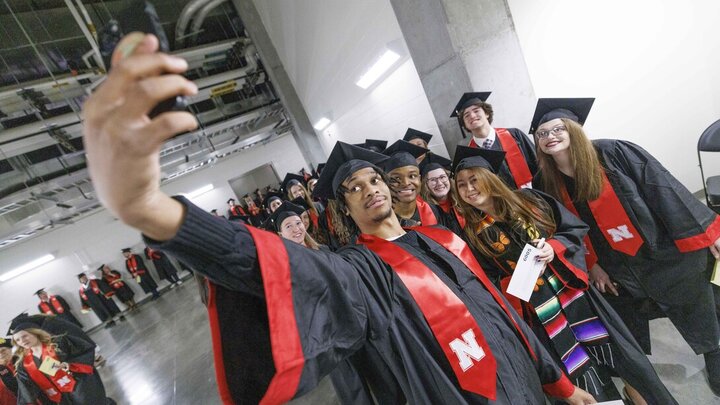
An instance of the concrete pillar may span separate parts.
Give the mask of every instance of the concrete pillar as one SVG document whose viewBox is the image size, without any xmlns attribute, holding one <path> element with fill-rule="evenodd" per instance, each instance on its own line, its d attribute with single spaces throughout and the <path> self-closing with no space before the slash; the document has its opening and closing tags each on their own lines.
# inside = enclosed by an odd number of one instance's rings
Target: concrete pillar
<svg viewBox="0 0 720 405">
<path fill-rule="evenodd" d="M 293 136 L 306 161 L 316 167 L 318 163 L 324 162 L 326 158 L 315 131 L 282 63 L 278 54 L 265 28 L 252 0 L 231 0 L 241 18 L 247 32 L 254 43 L 270 79 L 284 106 L 290 117 L 294 128 Z M 305 169 L 310 170 L 310 166 Z"/>
<path fill-rule="evenodd" d="M 488 101 L 493 105 L 495 113 L 493 125 L 500 127 L 517 127 L 526 132 L 529 126 L 536 100 L 528 72 L 506 0 L 390 0 L 439 128 L 449 152 L 452 157 L 457 144 L 467 144 L 469 139 L 463 139 L 455 119 L 448 118 L 457 101 L 464 92 L 475 91 L 493 91 Z"/>
</svg>

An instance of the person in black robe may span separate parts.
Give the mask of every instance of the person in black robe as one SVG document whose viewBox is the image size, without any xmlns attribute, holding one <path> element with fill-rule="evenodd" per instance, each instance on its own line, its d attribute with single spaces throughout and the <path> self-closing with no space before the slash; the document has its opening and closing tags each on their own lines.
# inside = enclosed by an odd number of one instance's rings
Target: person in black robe
<svg viewBox="0 0 720 405">
<path fill-rule="evenodd" d="M 0 337 L 0 405 L 13 405 L 17 404 L 17 397 L 18 387 L 17 380 L 15 376 L 15 367 L 14 362 L 15 360 L 12 351 L 12 345 L 11 340 Z"/>
<path fill-rule="evenodd" d="M 18 348 L 16 353 L 20 359 L 17 363 L 18 404 L 115 404 L 112 399 L 107 398 L 101 378 L 93 365 L 94 353 L 94 345 L 84 340 L 71 335 L 52 336 L 47 332 L 36 328 L 35 323 L 27 323 L 20 320 L 11 324 L 13 340 Z M 55 362 L 54 375 L 47 374 L 41 371 L 44 362 Z"/>
<path fill-rule="evenodd" d="M 465 131 L 469 131 L 472 136 L 468 146 L 506 152 L 506 159 L 498 170 L 498 175 L 512 188 L 531 188 L 533 178 L 538 170 L 535 147 L 528 136 L 522 130 L 515 128 L 496 128 L 492 126 L 494 112 L 491 104 L 485 102 L 492 92 L 474 92 L 463 94 L 453 111 L 450 117 L 456 117 L 464 138 Z"/>
<path fill-rule="evenodd" d="M 111 297 L 112 290 L 102 279 L 90 279 L 83 273 L 79 273 L 78 278 L 80 283 L 79 296 L 84 310 L 92 310 L 99 319 L 104 323 L 106 323 L 106 327 L 110 327 L 115 325 L 115 317 L 124 322 L 125 319 L 120 310 Z"/>
<path fill-rule="evenodd" d="M 274 234 L 241 224 L 218 220 L 183 197 L 171 198 L 160 191 L 159 150 L 163 142 L 177 133 L 193 129 L 197 123 L 189 112 L 170 112 L 149 121 L 147 111 L 170 94 L 192 94 L 198 90 L 179 75 L 173 83 L 155 81 L 159 72 L 182 73 L 187 65 L 170 57 L 156 54 L 157 40 L 149 35 L 134 44 L 127 36 L 119 45 L 128 56 L 114 55 L 116 64 L 135 67 L 129 75 L 111 75 L 84 103 L 84 141 L 99 200 L 119 219 L 142 232 L 148 245 L 178 257 L 209 278 L 209 311 L 221 397 L 224 401 L 281 403 L 310 390 L 341 361 L 366 346 L 377 351 L 377 358 L 369 358 L 369 372 L 390 372 L 409 403 L 543 403 L 544 391 L 574 404 L 592 403 L 593 397 L 573 385 L 528 328 L 487 279 L 466 244 L 454 233 L 435 227 L 420 227 L 405 233 L 392 211 L 390 191 L 379 168 L 363 158 L 379 162 L 376 154 L 338 142 L 332 166 L 325 167 L 315 191 L 318 196 L 335 196 L 340 206 L 362 232 L 359 245 L 350 246 L 336 254 L 308 249 Z M 131 91 L 148 79 L 156 85 L 157 93 L 140 95 Z M 409 271 L 422 272 L 421 281 L 415 284 Z M 110 115 L 107 100 L 116 100 Z"/>
<path fill-rule="evenodd" d="M 467 220 L 464 238 L 475 250 L 483 268 L 491 279 L 497 279 L 507 299 L 523 317 L 546 347 L 563 365 L 567 374 L 576 385 L 591 393 L 599 401 L 621 400 L 621 397 L 610 377 L 619 375 L 626 383 L 626 393 L 636 403 L 671 404 L 676 402 L 661 382 L 646 356 L 620 318 L 588 281 L 585 265 L 585 251 L 581 243 L 589 228 L 552 197 L 539 191 L 527 189 L 513 191 L 494 173 L 503 161 L 502 156 L 492 159 L 487 150 L 458 146 L 453 166 L 456 194 Z M 534 245 L 539 251 L 538 260 L 543 262 L 544 269 L 535 283 L 529 300 L 524 301 L 509 293 L 508 289 L 526 245 Z"/>
<path fill-rule="evenodd" d="M 159 298 L 159 293 L 157 290 L 157 284 L 147 268 L 143 260 L 139 255 L 133 254 L 131 248 L 125 248 L 121 250 L 126 260 L 125 262 L 126 269 L 141 287 L 145 293 L 152 293 L 152 300 Z"/>
<path fill-rule="evenodd" d="M 55 315 L 82 328 L 82 325 L 72 313 L 70 305 L 60 295 L 50 295 L 42 289 L 39 289 L 35 294 L 40 298 L 40 302 L 38 305 L 38 309 L 42 314 L 51 315 Z"/>
<path fill-rule="evenodd" d="M 704 355 L 711 388 L 716 395 L 720 395 L 720 329 L 717 318 L 712 287 L 705 273 L 708 247 L 715 257 L 720 257 L 720 217 L 697 199 L 652 156 L 638 145 L 620 140 L 589 140 L 581 128 L 595 99 L 540 99 L 533 121 L 542 176 L 536 181 L 540 186 L 577 214 L 590 228 L 586 244 L 590 280 L 606 297 L 626 323 L 646 352 L 650 353 L 649 319 L 657 316 L 657 312 L 668 317 L 695 353 Z"/>
<path fill-rule="evenodd" d="M 168 257 L 160 251 L 152 249 L 146 246 L 145 253 L 146 258 L 152 261 L 159 277 L 162 281 L 164 279 L 171 283 L 170 287 L 171 289 L 178 285 L 182 285 L 182 280 L 179 278 L 177 270 Z"/>
<path fill-rule="evenodd" d="M 447 217 L 438 206 L 428 203 L 420 196 L 421 182 L 421 175 L 417 160 L 419 156 L 425 154 L 427 150 L 403 140 L 398 140 L 382 152 L 389 158 L 384 161 L 382 169 L 389 175 L 391 189 L 393 193 L 393 209 L 399 220 L 402 227 L 407 228 L 440 224 L 448 226 Z"/>
<path fill-rule="evenodd" d="M 450 177 L 450 170 L 452 162 L 448 159 L 442 157 L 429 152 L 420 167 L 420 171 L 422 184 L 421 191 L 421 196 L 425 201 L 438 206 L 446 217 L 445 226 L 457 234 L 463 237 L 463 229 L 465 225 L 465 220 L 455 203 L 453 193 L 454 183 Z"/>
<path fill-rule="evenodd" d="M 122 276 L 118 271 L 111 269 L 107 264 L 102 264 L 98 269 L 103 280 L 108 284 L 115 294 L 128 308 L 131 311 L 139 309 L 137 303 L 135 303 L 134 298 L 135 292 L 123 281 Z"/>
<path fill-rule="evenodd" d="M 411 128 L 408 128 L 402 140 L 427 150 L 429 150 L 429 144 L 431 139 L 433 135 L 428 133 Z M 418 165 L 421 169 L 425 163 L 425 159 L 428 153 L 424 153 L 415 159 Z M 366 146 L 366 148 L 379 153 L 382 153 L 382 150 L 386 148 L 384 146 L 379 150 L 375 150 L 371 148 Z M 367 145 L 370 140 L 366 140 L 366 145 Z"/>
</svg>

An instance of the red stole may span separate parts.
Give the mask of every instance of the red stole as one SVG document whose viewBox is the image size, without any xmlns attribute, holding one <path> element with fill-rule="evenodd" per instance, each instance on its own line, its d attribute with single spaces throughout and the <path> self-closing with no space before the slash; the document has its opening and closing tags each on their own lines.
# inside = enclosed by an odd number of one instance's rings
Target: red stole
<svg viewBox="0 0 720 405">
<path fill-rule="evenodd" d="M 49 302 L 54 309 L 55 313 L 46 302 L 42 301 L 39 304 L 41 308 L 43 313 L 49 315 L 53 315 L 54 313 L 61 314 L 65 312 L 64 308 L 58 299 L 54 296 L 49 296 Z"/>
<path fill-rule="evenodd" d="M 595 220 L 603 235 L 612 249 L 634 257 L 644 242 L 642 237 L 632 223 L 608 179 L 606 173 L 602 169 L 602 189 L 598 200 L 588 201 L 588 205 Z M 561 184 L 560 189 L 564 205 L 572 212 L 577 215 L 577 211 L 564 184 Z M 588 247 L 588 256 L 587 263 L 588 269 L 598 261 L 589 239 L 586 235 L 585 242 Z"/>
<path fill-rule="evenodd" d="M 136 255 L 131 255 L 131 257 L 125 261 L 129 269 L 133 276 L 136 276 L 145 274 L 145 271 L 141 269 L 138 269 L 136 257 Z"/>
<path fill-rule="evenodd" d="M 317 214 L 314 209 L 310 209 L 307 211 L 314 228 L 312 229 L 318 229 L 319 227 L 319 223 L 318 225 L 319 218 Z"/>
<path fill-rule="evenodd" d="M 122 281 L 120 276 L 110 273 L 111 274 L 103 275 L 103 276 L 106 282 L 108 282 L 112 288 L 117 290 L 118 289 L 122 288 L 124 286 L 124 282 Z"/>
<path fill-rule="evenodd" d="M 326 219 L 327 223 L 327 228 L 330 234 L 334 236 L 336 236 L 335 230 L 334 228 L 329 207 L 325 210 Z"/>
<path fill-rule="evenodd" d="M 419 214 L 420 220 L 422 226 L 429 226 L 438 224 L 438 221 L 430 205 L 426 202 L 418 195 L 416 198 L 416 208 Z"/>
<path fill-rule="evenodd" d="M 452 204 L 452 198 L 449 194 L 446 199 L 439 203 L 440 208 L 446 213 L 452 212 L 460 226 L 460 228 L 464 228 L 466 224 L 466 219 L 461 215 L 457 211 Z"/>
<path fill-rule="evenodd" d="M 233 215 L 236 216 L 246 216 L 246 213 L 241 206 L 237 205 L 234 205 L 230 210 Z"/>
<path fill-rule="evenodd" d="M 419 260 L 398 245 L 370 235 L 361 234 L 358 241 L 380 256 L 398 275 L 423 313 L 427 322 L 444 353 L 463 389 L 483 396 L 492 400 L 496 400 L 496 361 L 479 327 L 465 305 L 440 278 Z M 476 276 L 506 313 L 534 359 L 535 356 L 527 340 L 520 330 L 519 326 L 465 243 L 454 233 L 444 230 L 422 226 L 414 229 L 443 246 L 465 264 Z"/>
<path fill-rule="evenodd" d="M 102 293 L 95 280 L 89 280 L 89 286 L 96 294 L 101 295 Z M 81 295 L 83 299 L 87 301 L 88 299 L 87 295 L 85 294 L 86 288 L 84 285 L 81 285 L 80 290 L 80 295 Z"/>
<path fill-rule="evenodd" d="M 148 247 L 147 249 L 147 253 L 151 260 L 153 260 L 153 261 L 161 259 L 161 255 L 156 251 Z"/>
<path fill-rule="evenodd" d="M 517 189 L 526 188 L 532 188 L 532 179 L 533 177 L 526 160 L 515 140 L 508 130 L 504 128 L 495 128 L 496 135 L 496 139 L 500 144 L 502 150 L 506 152 L 505 160 L 512 175 Z M 469 146 L 478 148 L 472 136 Z"/>
<path fill-rule="evenodd" d="M 75 386 L 76 382 L 71 374 L 61 369 L 58 370 L 54 376 L 50 376 L 46 375 L 39 370 L 36 365 L 30 349 L 23 359 L 23 365 L 29 376 L 38 387 L 43 391 L 50 401 L 57 403 L 61 402 L 62 393 L 68 393 L 72 392 Z M 48 357 L 58 360 L 54 350 L 48 345 L 43 345 L 42 354 L 40 359 L 41 361 Z"/>
</svg>

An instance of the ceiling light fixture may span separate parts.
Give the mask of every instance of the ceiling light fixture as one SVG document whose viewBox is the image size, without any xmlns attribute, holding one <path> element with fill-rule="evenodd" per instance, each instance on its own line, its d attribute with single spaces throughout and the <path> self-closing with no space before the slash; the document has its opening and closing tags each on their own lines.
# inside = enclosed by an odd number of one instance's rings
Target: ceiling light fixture
<svg viewBox="0 0 720 405">
<path fill-rule="evenodd" d="M 189 199 L 191 200 L 214 189 L 214 185 L 212 184 L 207 184 L 207 185 L 192 191 L 184 195 Z"/>
<path fill-rule="evenodd" d="M 389 70 L 392 65 L 400 59 L 400 55 L 387 49 L 377 62 L 375 62 L 371 68 L 364 74 L 362 76 L 357 83 L 355 84 L 363 89 L 367 89 L 385 73 Z"/>
<path fill-rule="evenodd" d="M 0 276 L 0 282 L 4 282 L 9 280 L 29 271 L 34 269 L 51 261 L 55 259 L 55 256 L 51 254 L 47 254 L 39 258 L 29 262 L 14 269 L 1 275 Z"/>
<path fill-rule="evenodd" d="M 331 122 L 330 119 L 326 118 L 327 117 L 323 117 L 317 121 L 313 126 L 316 130 L 321 131 L 327 127 Z"/>
</svg>

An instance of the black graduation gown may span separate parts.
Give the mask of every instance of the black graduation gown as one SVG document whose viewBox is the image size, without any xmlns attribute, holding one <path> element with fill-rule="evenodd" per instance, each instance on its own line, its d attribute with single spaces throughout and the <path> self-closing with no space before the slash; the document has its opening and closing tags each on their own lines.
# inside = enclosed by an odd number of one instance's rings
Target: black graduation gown
<svg viewBox="0 0 720 405">
<path fill-rule="evenodd" d="M 133 299 L 135 293 L 127 284 L 125 280 L 123 280 L 121 274 L 115 270 L 111 270 L 111 274 L 117 277 L 117 281 L 122 279 L 123 285 L 116 288 L 114 286 L 111 282 L 112 280 L 107 276 L 103 273 L 103 279 L 110 287 L 114 291 L 116 296 L 120 299 L 121 302 L 125 303 L 132 299 Z"/>
<path fill-rule="evenodd" d="M 534 177 L 538 172 L 538 167 L 536 153 L 536 149 L 529 136 L 519 129 L 515 128 L 506 128 L 514 139 L 526 161 L 531 174 Z M 501 166 L 497 174 L 510 188 L 514 189 L 518 188 L 508 166 L 507 161 L 504 161 Z M 495 142 L 493 144 L 489 149 L 494 150 L 503 151 L 496 134 Z"/>
<path fill-rule="evenodd" d="M 320 238 L 328 247 L 333 252 L 337 250 L 341 247 L 341 244 L 337 237 L 334 233 L 330 231 L 328 222 L 329 212 L 326 207 L 326 211 L 321 215 L 319 217 L 318 223 Z"/>
<path fill-rule="evenodd" d="M 707 265 L 707 251 L 698 244 L 696 250 L 679 249 L 690 241 L 699 239 L 715 230 L 716 238 L 720 235 L 720 220 L 716 214 L 697 199 L 652 156 L 638 145 L 621 140 L 595 140 L 593 142 L 610 183 L 632 223 L 642 236 L 645 242 L 634 257 L 612 249 L 599 228 L 586 202 L 574 202 L 581 219 L 590 226 L 589 237 L 598 257 L 599 264 L 621 288 L 621 297 L 605 294 L 607 300 L 623 319 L 645 351 L 650 354 L 649 319 L 656 317 L 648 304 L 656 305 L 672 322 L 697 354 L 708 352 L 718 347 L 720 332 L 716 315 L 712 287 L 704 273 Z M 570 196 L 574 186 L 573 179 L 565 177 Z"/>
<path fill-rule="evenodd" d="M 594 287 L 588 285 L 585 262 L 585 250 L 583 246 L 583 239 L 589 227 L 564 207 L 561 203 L 550 196 L 537 190 L 526 189 L 522 192 L 541 198 L 551 208 L 549 213 L 555 222 L 556 230 L 552 238 L 546 239 L 546 243 L 550 243 L 555 251 L 555 257 L 545 271 L 554 273 L 563 283 L 565 287 L 583 291 L 593 311 L 592 315 L 599 317 L 608 332 L 612 357 L 611 365 L 602 365 L 603 360 L 593 359 L 593 367 L 602 369 L 600 374 L 606 376 L 615 375 L 630 383 L 651 404 L 672 404 L 677 403 L 657 375 L 653 367 L 623 321 Z M 527 304 L 522 304 L 519 299 L 513 297 L 508 300 L 516 306 L 523 305 L 519 311 L 532 327 L 539 339 L 556 358 L 560 363 L 560 355 L 553 348 L 547 333 L 533 309 Z M 502 259 L 495 259 L 477 254 L 480 263 L 489 276 L 500 279 L 507 278 L 508 282 L 513 270 L 508 265 L 502 263 Z M 498 223 L 505 233 L 512 232 L 509 225 Z M 580 387 L 594 394 L 592 385 L 586 388 L 583 383 L 578 383 Z M 522 250 L 523 246 L 516 246 L 514 250 L 518 252 Z M 620 399 L 618 398 L 604 398 L 603 400 Z M 602 400 L 596 395 L 597 400 Z"/>
<path fill-rule="evenodd" d="M 138 270 L 144 270 L 144 274 L 140 274 L 140 281 L 139 283 L 145 293 L 151 293 L 157 289 L 157 284 L 151 275 L 149 271 L 145 265 L 143 259 L 137 254 L 131 255 L 134 256 L 136 261 Z M 131 275 L 134 280 L 135 278 L 130 269 L 127 258 L 125 264 L 127 270 Z"/>
<path fill-rule="evenodd" d="M 12 404 L 3 402 L 4 401 L 10 401 L 15 398 L 15 400 L 12 405 L 16 405 L 16 399 L 18 391 L 18 385 L 17 380 L 13 373 L 11 369 L 5 365 L 0 365 L 0 405 L 10 405 Z M 13 362 L 15 359 L 13 357 Z"/>
<path fill-rule="evenodd" d="M 95 280 L 96 281 L 101 291 L 100 293 L 96 293 L 91 287 L 89 282 L 87 286 L 81 285 L 81 289 L 84 289 L 84 293 L 87 299 L 83 298 L 82 292 L 79 292 L 80 299 L 84 307 L 90 307 L 98 318 L 103 322 L 115 316 L 121 312 L 118 307 L 112 299 L 105 296 L 106 293 L 110 291 L 110 287 L 101 279 Z"/>
<path fill-rule="evenodd" d="M 59 301 L 61 305 L 64 309 L 64 313 L 58 313 L 50 302 L 47 303 L 51 311 L 57 316 L 82 328 L 82 325 L 77 319 L 71 312 L 71 308 L 69 304 L 59 295 L 53 296 Z M 44 313 L 39 303 L 38 305 L 38 309 L 40 313 Z"/>
<path fill-rule="evenodd" d="M 161 280 L 166 280 L 171 281 L 171 277 L 177 274 L 177 270 L 170 260 L 165 254 L 161 252 L 156 250 L 155 253 L 159 255 L 159 259 L 152 259 L 149 254 L 147 248 L 145 251 L 146 257 L 152 261 L 154 265 L 158 275 Z"/>
<path fill-rule="evenodd" d="M 106 393 L 101 379 L 97 371 L 94 367 L 95 347 L 86 341 L 67 334 L 67 336 L 53 336 L 53 342 L 57 344 L 56 353 L 61 362 L 84 364 L 93 367 L 92 374 L 72 373 L 77 382 L 73 392 L 62 394 L 61 404 L 106 404 Z M 37 400 L 41 404 L 53 404 L 31 379 L 21 363 L 17 370 L 18 390 L 18 404 L 26 404 L 33 403 Z M 41 362 L 36 357 L 35 362 L 39 369 Z"/>
<path fill-rule="evenodd" d="M 412 231 L 395 242 L 424 262 L 467 307 L 483 333 L 497 361 L 497 401 L 491 401 L 461 389 L 449 364 L 417 305 L 394 271 L 376 255 L 364 246 L 350 246 L 335 254 L 307 249 L 295 243 L 262 233 L 273 241 L 262 244 L 262 260 L 288 253 L 284 266 L 288 266 L 291 289 L 267 302 L 268 306 L 289 302 L 293 305 L 279 312 L 296 324 L 303 364 L 298 384 L 288 387 L 278 385 L 270 388 L 288 388 L 296 398 L 311 389 L 341 361 L 365 346 L 375 350 L 378 357 L 368 356 L 370 371 L 388 370 L 409 403 L 491 403 L 495 404 L 540 403 L 544 401 L 543 387 L 548 391 L 567 389 L 569 383 L 558 366 L 517 314 L 511 312 L 537 357 L 533 359 L 506 314 L 475 276 L 452 253 L 428 238 Z M 183 225 L 173 240 L 162 243 L 146 240 L 148 244 L 177 256 L 214 282 L 210 289 L 210 314 L 221 395 L 239 402 L 255 403 L 263 396 L 276 370 L 273 360 L 273 352 L 262 277 L 259 270 L 257 247 L 247 227 L 241 224 L 211 221 L 207 213 L 180 197 L 187 210 Z M 287 334 L 282 342 L 274 341 L 276 349 L 295 338 Z M 279 366 L 281 371 L 300 363 L 297 359 Z"/>
</svg>

